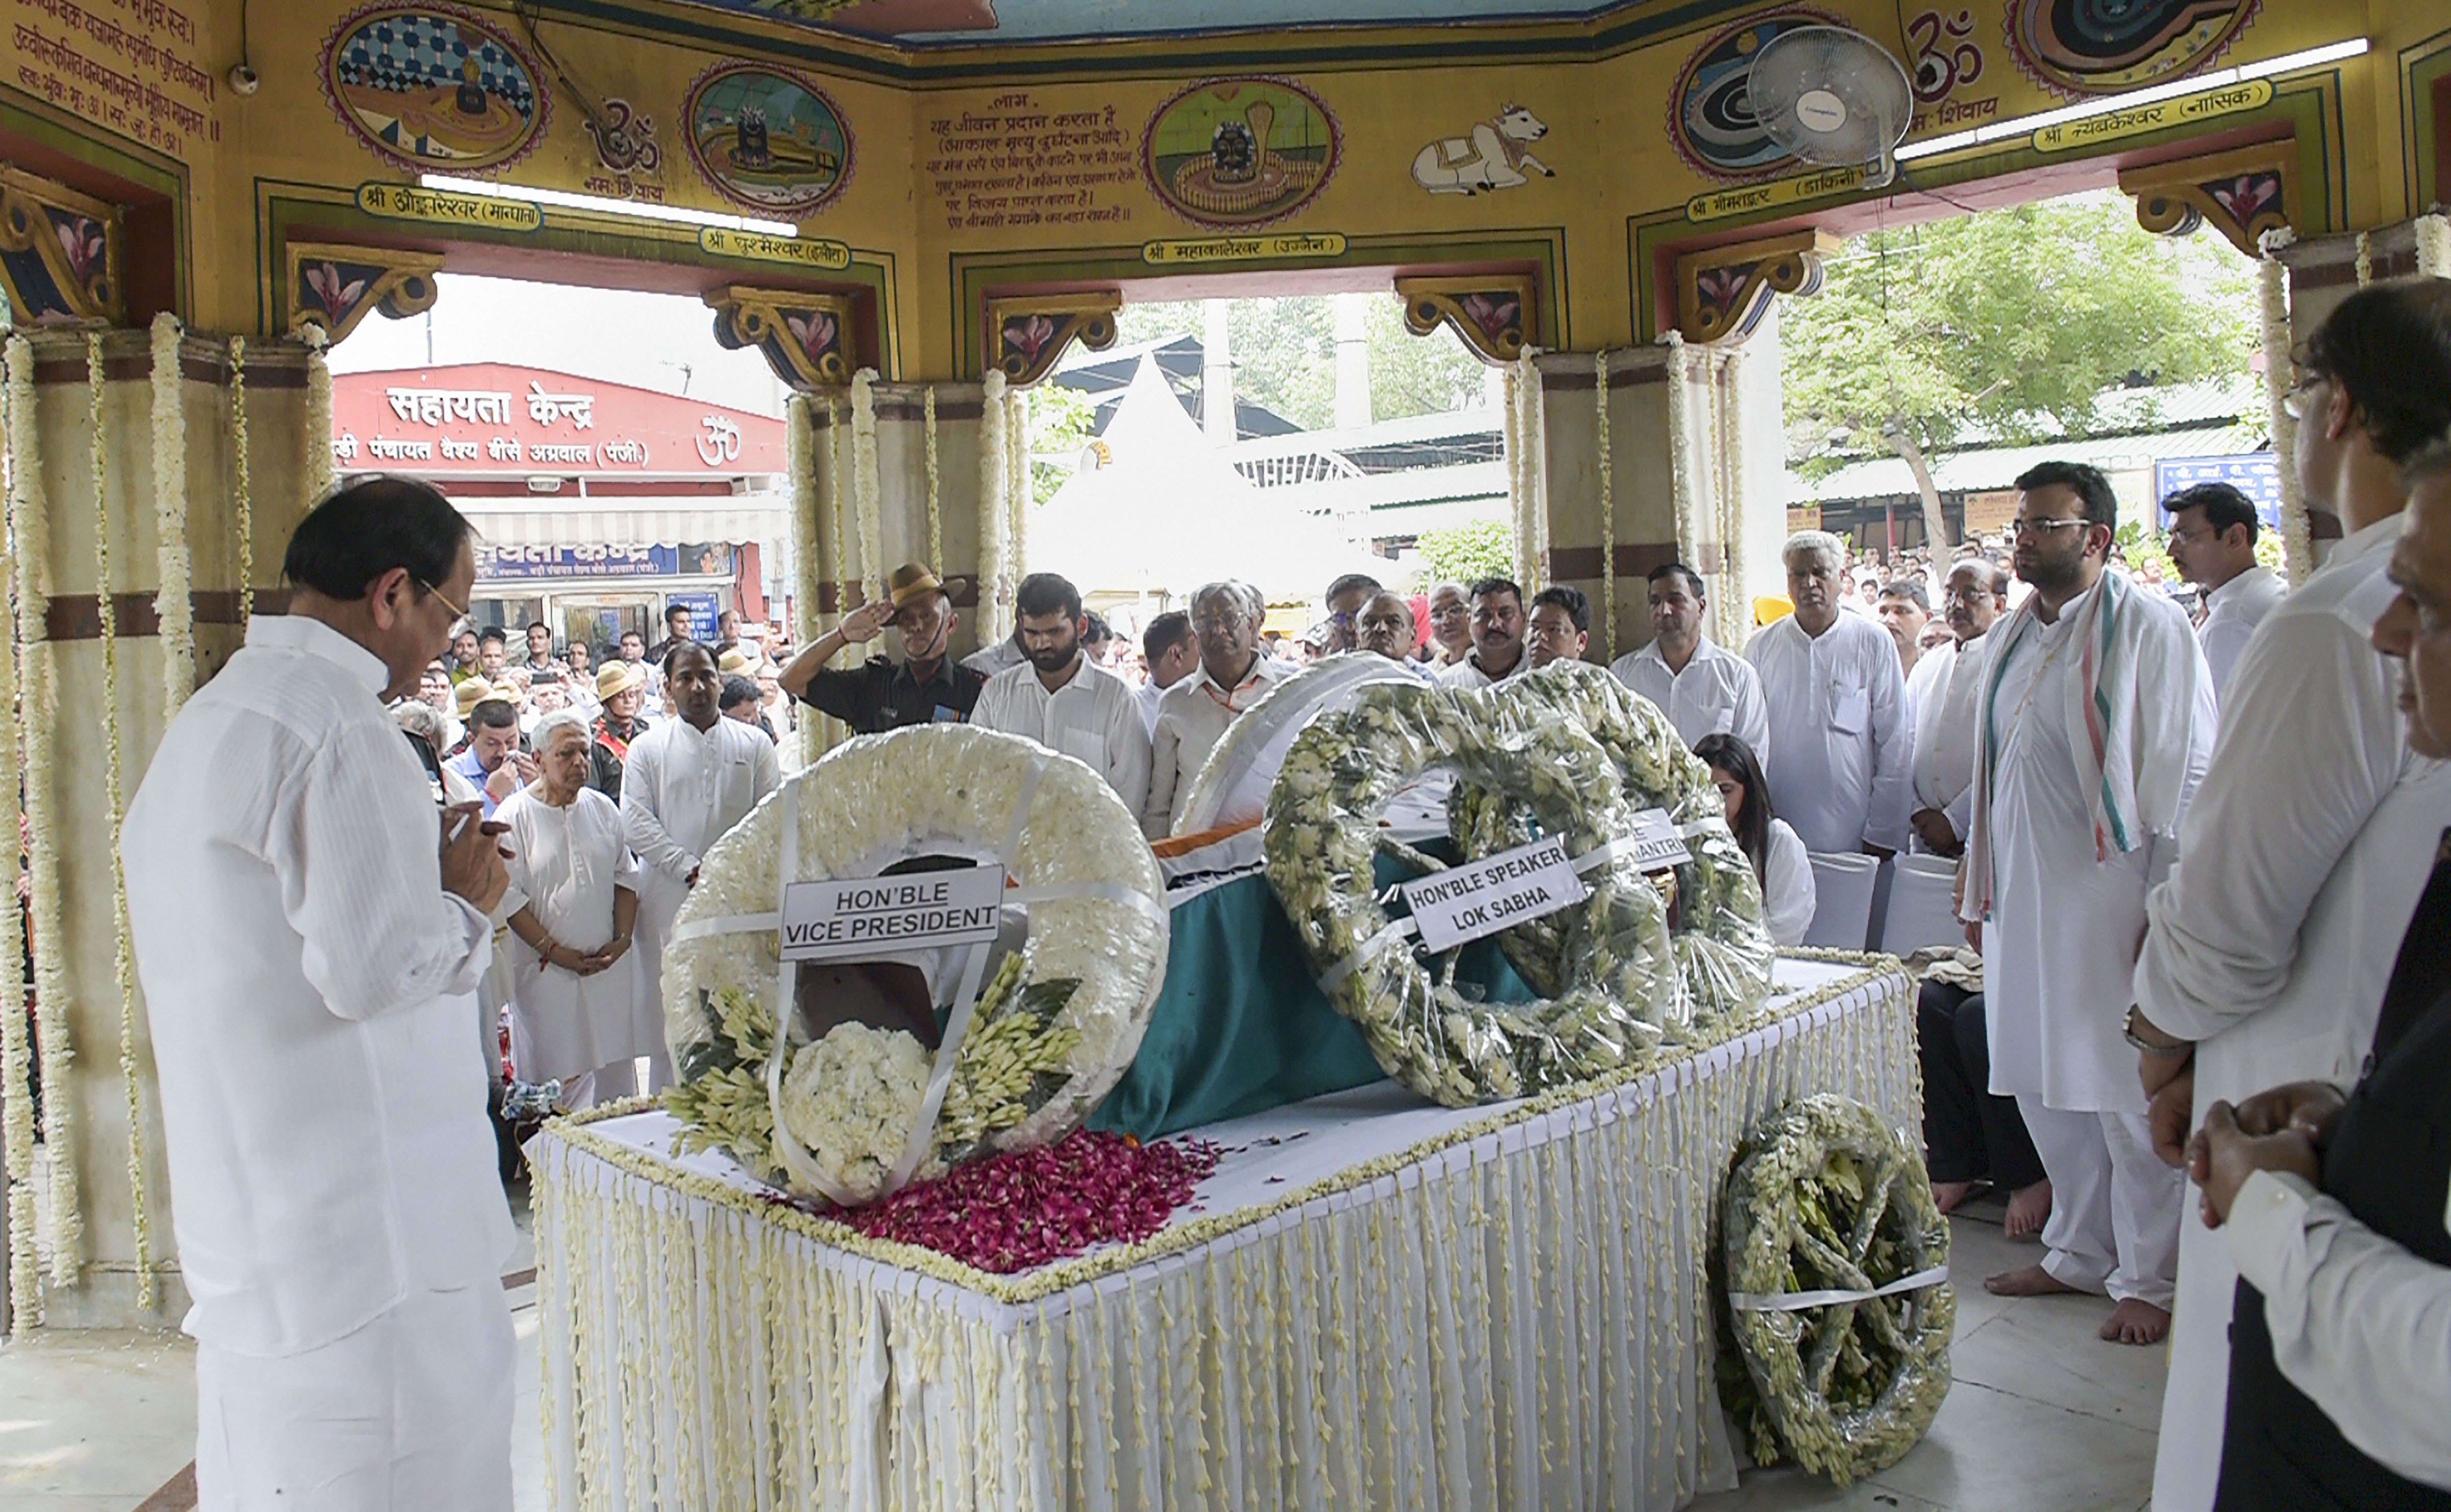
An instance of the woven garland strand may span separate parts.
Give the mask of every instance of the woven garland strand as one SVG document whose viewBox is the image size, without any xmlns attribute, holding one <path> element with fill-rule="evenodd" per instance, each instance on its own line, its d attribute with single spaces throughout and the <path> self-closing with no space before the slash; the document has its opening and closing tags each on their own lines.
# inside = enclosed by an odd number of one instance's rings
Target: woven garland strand
<svg viewBox="0 0 2451 1512">
<path fill-rule="evenodd" d="M 1694 409 L 1689 380 L 1690 351 L 1680 333 L 1672 327 L 1662 338 L 1667 347 L 1666 375 L 1668 389 L 1667 420 L 1670 488 L 1676 542 L 1679 559 L 1699 568 L 1701 556 L 1691 460 Z M 1716 585 L 1711 597 L 1719 597 Z"/>
<path fill-rule="evenodd" d="M 1609 405 L 1609 358 L 1605 349 L 1595 353 L 1595 458 L 1601 550 L 1600 584 L 1601 592 L 1602 662 L 1613 662 L 1616 657 L 1617 598 L 1616 539 Z"/>
<path fill-rule="evenodd" d="M 2373 283 L 2374 270 L 2370 233 L 2362 229 L 2355 235 L 2353 267 L 2356 285 L 2362 289 Z"/>
<path fill-rule="evenodd" d="M 852 435 L 852 500 L 861 581 L 883 583 L 891 567 L 883 560 L 881 517 L 881 476 L 878 456 L 874 387 L 878 375 L 874 369 L 862 367 L 854 374 L 851 385 Z"/>
<path fill-rule="evenodd" d="M 251 501 L 252 475 L 245 381 L 246 344 L 244 335 L 231 337 L 229 347 L 233 474 L 232 492 L 235 521 L 239 601 L 238 621 L 242 640 L 252 617 L 254 602 L 255 552 Z"/>
<path fill-rule="evenodd" d="M 2276 253 L 2290 240 L 2285 229 L 2266 232 L 2261 244 L 2263 254 L 2258 269 L 2262 340 L 2271 437 L 2280 481 L 2285 577 L 2293 586 L 2304 580 L 2313 566 L 2307 510 L 2296 470 L 2297 424 L 2284 408 L 2293 365 L 2288 271 Z"/>
<path fill-rule="evenodd" d="M 1541 379 L 1537 364 L 1538 349 L 1526 345 L 1516 365 L 1519 376 L 1514 394 L 1520 410 L 1515 430 L 1521 449 L 1519 530 L 1523 569 L 1519 580 L 1525 595 L 1534 595 L 1546 586 L 1550 536 L 1545 496 L 1545 403 Z"/>
<path fill-rule="evenodd" d="M 1510 364 L 1502 370 L 1501 447 L 1506 471 L 1509 521 L 1514 543 L 1514 570 L 1519 585 L 1527 582 L 1529 576 L 1528 533 L 1525 527 L 1524 489 L 1522 474 L 1521 407 L 1519 395 L 1520 380 L 1517 366 Z"/>
<path fill-rule="evenodd" d="M 0 1096 L 0 1175 L 5 1175 L 9 1232 L 8 1279 L 11 1316 L 17 1329 L 40 1325 L 43 1304 L 36 1237 L 37 1212 L 34 1181 L 35 1132 L 31 1098 L 12 1093 Z M 39 463 L 32 416 L 31 353 L 23 338 L 11 338 L 7 345 L 6 431 L 13 460 L 8 503 L 12 536 L 28 489 L 40 487 L 35 473 Z M 34 1049 L 29 1030 L 27 994 L 22 973 L 12 967 L 0 973 L 0 1076 L 10 1090 L 29 1087 Z M 0 637 L 0 700 L 14 709 L 18 694 L 18 628 L 11 614 L 7 635 Z M 18 962 L 26 948 L 23 914 L 13 906 L 0 907 L 0 961 Z M 21 722 L 0 738 L 0 791 L 14 791 L 22 780 L 19 744 Z"/>
<path fill-rule="evenodd" d="M 1720 377 L 1714 390 L 1713 416 L 1718 438 L 1722 466 L 1716 512 L 1721 574 L 1728 590 L 1717 597 L 1717 632 L 1723 646 L 1740 649 L 1751 629 L 1749 596 L 1745 593 L 1746 568 L 1744 539 L 1748 495 L 1743 405 L 1738 388 L 1746 349 L 1738 345 L 1719 352 Z"/>
<path fill-rule="evenodd" d="M 1018 583 L 1028 571 L 1029 512 L 1032 506 L 1034 494 L 1029 451 L 1029 428 L 1035 403 L 1026 390 L 1008 390 L 1007 402 L 1008 417 L 1005 431 L 1008 448 L 1007 496 L 1010 518 L 1007 556 L 1014 586 L 1008 604 L 1017 599 Z M 1013 626 L 1009 621 L 1004 632 L 1010 634 Z"/>
<path fill-rule="evenodd" d="M 941 577 L 945 571 L 943 545 L 940 483 L 940 446 L 935 385 L 930 383 L 923 391 L 923 414 L 926 505 L 928 532 L 927 566 Z"/>
<path fill-rule="evenodd" d="M 979 488 L 979 633 L 982 642 L 992 643 L 1010 632 L 1002 618 L 1010 591 L 1005 539 L 1009 522 L 1005 497 L 1008 473 L 1006 462 L 1006 378 L 1001 370 L 990 370 L 983 381 L 978 465 Z"/>
<path fill-rule="evenodd" d="M 99 332 L 88 334 L 89 444 L 92 469 L 97 602 L 103 667 L 102 692 L 106 735 L 105 785 L 113 915 L 114 980 L 121 1001 L 118 1045 L 128 1138 L 128 1169 L 139 1307 L 148 1311 L 156 1301 L 149 1241 L 142 1115 L 142 1085 L 138 1053 L 138 994 L 119 840 L 124 808 L 125 761 L 120 713 L 118 629 L 110 545 L 113 523 L 108 484 L 104 371 Z M 158 320 L 154 327 L 153 411 L 156 445 L 161 444 L 160 419 L 165 373 L 175 404 L 178 381 L 176 323 L 169 324 L 169 363 L 161 362 L 163 326 Z M 158 488 L 164 469 L 157 457 L 154 471 Z"/>
<path fill-rule="evenodd" d="M 160 587 L 154 599 L 163 652 L 165 722 L 174 717 L 197 685 L 193 638 L 192 563 L 187 536 L 187 453 L 180 363 L 183 330 L 175 317 L 164 311 L 152 323 L 151 422 L 152 465 Z"/>
<path fill-rule="evenodd" d="M 2413 223 L 2415 236 L 2416 270 L 2421 277 L 2451 278 L 2451 216 L 2437 212 L 2417 217 Z"/>
<path fill-rule="evenodd" d="M 810 397 L 795 393 L 787 407 L 787 465 L 791 501 L 791 537 L 794 590 L 791 644 L 804 649 L 820 635 L 818 603 L 823 577 L 817 527 L 814 442 Z M 804 711 L 797 731 L 803 766 L 821 754 L 822 727 L 814 711 Z"/>
<path fill-rule="evenodd" d="M 320 326 L 304 325 L 298 335 L 308 346 L 308 373 L 304 441 L 305 454 L 304 459 L 308 508 L 328 497 L 336 488 L 337 475 L 332 446 L 332 380 L 324 349 L 327 342 Z"/>
</svg>

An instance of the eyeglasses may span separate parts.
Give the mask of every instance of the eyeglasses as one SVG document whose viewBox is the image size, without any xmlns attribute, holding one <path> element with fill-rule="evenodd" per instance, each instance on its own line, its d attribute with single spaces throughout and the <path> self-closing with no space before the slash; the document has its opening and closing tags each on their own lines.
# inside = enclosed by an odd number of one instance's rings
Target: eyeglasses
<svg viewBox="0 0 2451 1512">
<path fill-rule="evenodd" d="M 1247 618 L 1240 614 L 1206 615 L 1194 617 L 1190 621 L 1195 633 L 1204 634 L 1226 631 L 1242 627 L 1247 622 Z"/>
<path fill-rule="evenodd" d="M 413 576 L 410 580 L 419 587 L 433 596 L 453 611 L 455 619 L 463 620 L 471 618 L 468 610 L 457 604 L 433 584 Z"/>
<path fill-rule="evenodd" d="M 2191 544 L 2198 540 L 2211 538 L 2215 533 L 2209 529 L 2189 530 L 2183 527 L 2173 527 L 2168 533 L 2167 537 L 2169 543 L 2175 546 Z"/>
<path fill-rule="evenodd" d="M 2064 528 L 2088 526 L 2091 522 L 2083 519 L 2062 520 L 2013 520 L 2011 527 L 2013 535 L 2019 539 L 2034 536 L 2038 536 Z"/>
</svg>

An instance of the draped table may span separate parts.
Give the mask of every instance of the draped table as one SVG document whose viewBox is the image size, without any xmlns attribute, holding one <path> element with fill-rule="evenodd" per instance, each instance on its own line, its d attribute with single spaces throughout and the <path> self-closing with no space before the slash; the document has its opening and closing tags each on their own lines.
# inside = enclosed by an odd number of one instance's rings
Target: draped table
<svg viewBox="0 0 2451 1512">
<path fill-rule="evenodd" d="M 675 1121 L 654 1109 L 556 1121 L 532 1143 L 543 1339 L 545 1462 L 555 1508 L 1669 1508 L 1735 1480 L 1716 1391 L 1708 1268 L 1720 1196 L 1739 1141 L 1758 1117 L 1816 1090 L 1863 1099 L 1917 1140 L 1920 1104 L 1909 980 L 1888 957 L 1781 957 L 1774 1000 L 1748 1028 L 1625 1078 L 1518 1103 L 1446 1110 L 1382 1081 L 1193 1130 L 1225 1148 L 1219 1168 L 1155 1238 L 1007 1278 L 983 1274 L 931 1253 L 873 1241 L 775 1201 L 721 1155 L 670 1156 Z"/>
</svg>

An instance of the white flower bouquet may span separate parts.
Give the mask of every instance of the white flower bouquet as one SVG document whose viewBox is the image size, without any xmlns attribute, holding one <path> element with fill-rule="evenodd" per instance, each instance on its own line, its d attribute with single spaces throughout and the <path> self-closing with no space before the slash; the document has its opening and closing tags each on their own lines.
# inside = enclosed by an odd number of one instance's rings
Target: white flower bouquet
<svg viewBox="0 0 2451 1512">
<path fill-rule="evenodd" d="M 795 1023 L 777 1035 L 780 939 L 773 918 L 786 882 L 876 875 L 894 863 L 930 855 L 1002 861 L 1028 902 L 1028 942 L 987 979 L 914 1176 L 931 1177 L 975 1154 L 1046 1145 L 1081 1123 L 1131 1062 L 1164 977 L 1167 942 L 1162 880 L 1133 816 L 1088 766 L 1017 736 L 948 723 L 852 739 L 794 776 L 710 850 L 662 960 L 666 1033 L 680 1079 L 665 1102 L 688 1126 L 683 1148 L 722 1148 L 761 1177 L 809 1188 L 776 1146 L 774 1111 L 834 1196 L 862 1203 L 886 1194 L 917 1122 L 932 1064 L 930 1051 L 909 1032 L 845 1021 L 811 1044 Z M 795 873 L 780 876 L 785 816 L 797 813 Z M 779 1098 L 771 1093 L 769 1060 L 786 1054 Z M 710 921 L 717 932 L 683 937 Z"/>
<path fill-rule="evenodd" d="M 1607 753 L 1574 720 L 1512 718 L 1500 710 L 1511 697 L 1503 686 L 1480 693 L 1422 686 L 1376 686 L 1358 691 L 1349 708 L 1318 715 L 1293 742 L 1270 795 L 1263 844 L 1270 880 L 1337 1009 L 1359 1025 L 1381 1065 L 1414 1090 L 1450 1107 L 1520 1097 L 1643 1063 L 1659 1044 L 1657 1005 L 1677 992 L 1663 901 L 1630 860 L 1616 860 L 1589 874 L 1590 898 L 1550 919 L 1574 968 L 1546 998 L 1527 1005 L 1477 1002 L 1455 986 L 1453 953 L 1437 972 L 1386 931 L 1390 923 L 1373 881 L 1379 815 L 1397 791 L 1432 766 L 1452 769 L 1461 782 L 1489 789 L 1530 810 L 1545 833 L 1564 836 L 1571 854 L 1584 854 L 1630 834 L 1633 822 Z"/>
<path fill-rule="evenodd" d="M 1950 1231 L 1934 1202 L 1919 1150 L 1866 1104 L 1819 1093 L 1766 1118 L 1739 1151 L 1723 1204 L 1725 1281 L 1734 1361 L 1722 1356 L 1722 1395 L 1758 1463 L 1788 1458 L 1842 1486 L 1899 1461 L 1928 1430 L 1951 1383 L 1947 1349 L 1954 1319 L 1954 1295 L 1946 1279 Z"/>
</svg>

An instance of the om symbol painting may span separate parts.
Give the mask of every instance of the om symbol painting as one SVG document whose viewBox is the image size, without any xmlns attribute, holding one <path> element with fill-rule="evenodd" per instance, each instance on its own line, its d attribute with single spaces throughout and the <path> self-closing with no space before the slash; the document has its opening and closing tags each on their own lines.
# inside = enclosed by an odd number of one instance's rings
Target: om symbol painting
<svg viewBox="0 0 2451 1512">
<path fill-rule="evenodd" d="M 2049 88 L 2075 94 L 2115 93 L 2184 76 L 2208 67 L 2252 21 L 2261 0 L 2010 0 L 2007 21 L 2008 39 L 2023 69 Z"/>
<path fill-rule="evenodd" d="M 1245 77 L 1204 81 L 1183 89 L 1156 109 L 1143 136 L 1142 167 L 1150 190 L 1172 210 L 1197 226 L 1228 230 L 1263 226 L 1292 215 L 1323 191 L 1340 158 L 1341 137 L 1333 117 L 1318 97 L 1287 79 Z"/>
<path fill-rule="evenodd" d="M 1813 10 L 1791 10 L 1748 18 L 1711 36 L 1687 63 L 1669 97 L 1669 129 L 1672 142 L 1690 165 L 1712 178 L 1725 180 L 1753 175 L 1794 160 L 1771 141 L 1755 115 L 1747 94 L 1750 68 L 1760 49 L 1781 31 L 1803 25 L 1839 25 L 1833 18 Z"/>
<path fill-rule="evenodd" d="M 805 216 L 833 199 L 848 182 L 853 167 L 853 142 L 838 108 L 818 86 L 789 72 L 760 65 L 726 62 L 710 69 L 694 84 L 683 106 L 684 135 L 692 159 L 710 183 L 730 201 L 755 210 Z"/>
<path fill-rule="evenodd" d="M 327 97 L 342 120 L 376 153 L 406 168 L 464 171 L 501 167 L 521 157 L 539 141 L 550 108 L 550 94 L 538 88 L 536 68 L 515 43 L 471 13 L 441 7 L 376 5 L 342 19 L 325 43 L 322 73 Z"/>
</svg>

